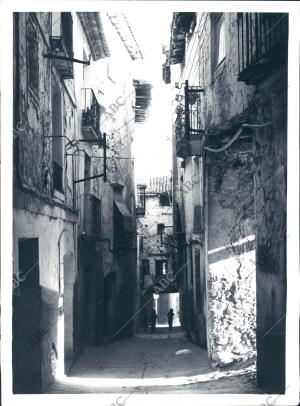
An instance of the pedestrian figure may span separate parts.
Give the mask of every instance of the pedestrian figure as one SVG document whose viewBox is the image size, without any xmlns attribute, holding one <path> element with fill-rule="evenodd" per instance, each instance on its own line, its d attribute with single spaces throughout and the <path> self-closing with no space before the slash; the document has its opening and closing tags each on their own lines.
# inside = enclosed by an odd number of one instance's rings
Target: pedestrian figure
<svg viewBox="0 0 300 406">
<path fill-rule="evenodd" d="M 152 309 L 151 316 L 150 316 L 151 332 L 154 333 L 155 331 L 156 325 L 157 315 L 155 309 Z"/>
<path fill-rule="evenodd" d="M 169 328 L 169 331 L 172 331 L 172 329 L 174 314 L 173 309 L 170 309 L 170 310 L 167 315 Z"/>
</svg>

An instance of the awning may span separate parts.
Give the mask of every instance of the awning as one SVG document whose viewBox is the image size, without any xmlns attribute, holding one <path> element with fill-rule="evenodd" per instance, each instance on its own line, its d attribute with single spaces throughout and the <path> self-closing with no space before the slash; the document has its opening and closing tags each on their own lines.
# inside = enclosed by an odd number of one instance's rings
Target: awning
<svg viewBox="0 0 300 406">
<path fill-rule="evenodd" d="M 116 199 L 114 199 L 114 201 L 119 211 L 123 218 L 123 223 L 125 232 L 130 233 L 134 232 L 133 222 L 133 218 L 126 205 L 124 202 Z"/>
</svg>

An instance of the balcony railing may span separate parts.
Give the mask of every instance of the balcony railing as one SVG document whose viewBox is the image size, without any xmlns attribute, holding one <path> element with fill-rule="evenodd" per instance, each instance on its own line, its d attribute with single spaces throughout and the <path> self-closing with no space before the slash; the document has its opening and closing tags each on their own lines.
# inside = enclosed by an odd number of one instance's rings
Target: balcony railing
<svg viewBox="0 0 300 406">
<path fill-rule="evenodd" d="M 179 107 L 175 124 L 176 140 L 176 152 L 177 156 L 184 158 L 188 156 L 202 155 L 203 137 L 204 131 L 201 127 L 200 116 L 200 108 L 199 104 L 200 98 L 200 94 L 204 90 L 197 86 L 189 86 L 186 80 L 184 91 L 184 107 Z"/>
<path fill-rule="evenodd" d="M 71 13 L 60 13 L 60 18 L 55 18 L 52 24 L 51 49 L 52 54 L 61 57 L 73 57 L 73 25 Z M 65 60 L 59 59 L 53 59 L 56 67 L 61 74 L 64 79 L 74 79 L 73 62 Z"/>
<path fill-rule="evenodd" d="M 136 208 L 136 215 L 139 216 L 144 216 L 146 211 L 146 194 L 145 196 L 146 185 L 140 184 L 138 185 L 137 186 L 138 191 L 137 196 L 138 198 Z"/>
<path fill-rule="evenodd" d="M 239 65 L 239 71 L 238 80 L 243 81 L 247 84 L 255 84 L 275 67 L 283 63 L 287 60 L 288 42 L 288 14 L 276 13 L 238 13 L 238 43 Z"/>
<path fill-rule="evenodd" d="M 100 139 L 100 115 L 101 109 L 99 104 L 92 89 L 90 88 L 83 88 L 82 91 L 82 127 L 83 137 L 87 139 Z"/>
</svg>

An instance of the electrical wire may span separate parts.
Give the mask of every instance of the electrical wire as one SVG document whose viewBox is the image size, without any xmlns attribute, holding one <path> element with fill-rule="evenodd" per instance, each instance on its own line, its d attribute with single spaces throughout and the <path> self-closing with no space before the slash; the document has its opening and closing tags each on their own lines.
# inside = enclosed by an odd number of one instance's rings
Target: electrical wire
<svg viewBox="0 0 300 406">
<path fill-rule="evenodd" d="M 223 147 L 216 149 L 214 149 L 209 147 L 205 147 L 203 148 L 209 152 L 217 153 L 222 152 L 229 148 L 239 137 L 242 133 L 245 127 L 246 128 L 250 128 L 257 129 L 272 125 L 272 122 L 267 122 L 269 123 L 257 124 L 249 124 L 245 123 L 241 125 L 241 126 L 236 133 Z"/>
</svg>

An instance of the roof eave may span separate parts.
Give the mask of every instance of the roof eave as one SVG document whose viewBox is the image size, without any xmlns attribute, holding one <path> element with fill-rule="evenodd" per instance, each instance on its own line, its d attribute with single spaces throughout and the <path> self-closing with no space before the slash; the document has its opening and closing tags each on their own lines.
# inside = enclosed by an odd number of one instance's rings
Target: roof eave
<svg viewBox="0 0 300 406">
<path fill-rule="evenodd" d="M 78 12 L 78 14 L 82 27 L 87 39 L 91 52 L 92 57 L 94 61 L 96 61 L 102 58 L 109 57 L 110 53 L 108 45 L 105 34 L 103 29 L 103 25 L 101 20 L 101 16 L 99 12 Z"/>
</svg>

